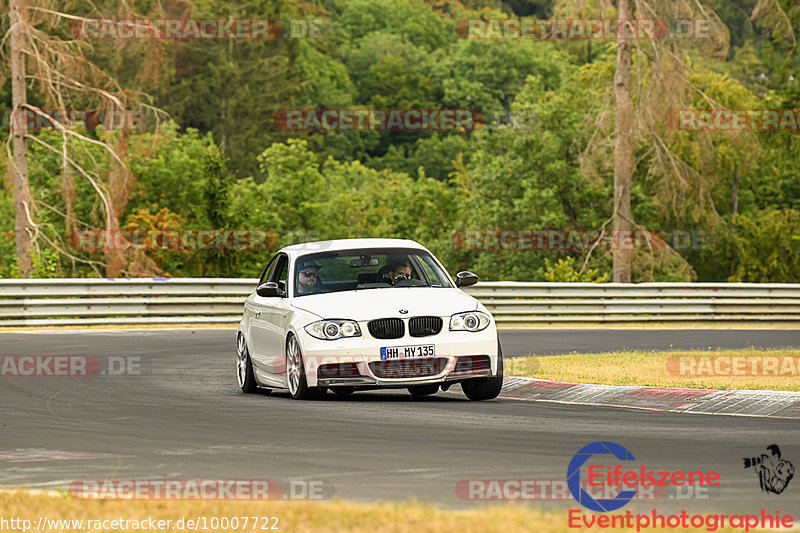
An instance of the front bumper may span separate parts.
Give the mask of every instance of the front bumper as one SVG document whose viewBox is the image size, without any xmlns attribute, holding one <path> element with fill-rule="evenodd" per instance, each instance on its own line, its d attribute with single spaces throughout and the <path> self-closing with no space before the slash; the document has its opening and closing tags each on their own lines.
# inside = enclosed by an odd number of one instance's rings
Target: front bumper
<svg viewBox="0 0 800 533">
<path fill-rule="evenodd" d="M 376 339 L 370 336 L 364 324 L 360 324 L 363 336 L 332 341 L 316 339 L 303 330 L 298 335 L 302 350 L 308 385 L 314 387 L 351 386 L 369 388 L 403 388 L 416 385 L 438 384 L 476 377 L 487 377 L 496 375 L 498 366 L 497 335 L 494 323 L 481 332 L 450 331 L 445 328 L 439 334 L 426 337 L 412 337 L 407 334 L 400 339 Z M 381 347 L 402 347 L 434 344 L 435 355 L 431 356 L 388 359 L 381 357 Z M 347 367 L 345 372 L 331 372 L 339 364 Z M 487 364 L 472 364 L 472 361 L 487 361 Z M 469 356 L 485 356 L 479 358 Z"/>
</svg>

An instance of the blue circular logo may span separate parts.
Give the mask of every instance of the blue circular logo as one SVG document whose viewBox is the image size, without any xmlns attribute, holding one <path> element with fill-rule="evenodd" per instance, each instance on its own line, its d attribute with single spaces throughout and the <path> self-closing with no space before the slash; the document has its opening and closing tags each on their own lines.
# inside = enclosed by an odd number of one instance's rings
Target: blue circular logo
<svg viewBox="0 0 800 533">
<path fill-rule="evenodd" d="M 567 472 L 567 483 L 571 494 L 578 503 L 591 510 L 599 512 L 605 512 L 617 510 L 627 504 L 636 494 L 636 490 L 622 490 L 612 499 L 595 499 L 581 487 L 581 481 L 580 468 L 594 455 L 613 455 L 621 461 L 632 461 L 636 458 L 624 447 L 616 443 L 605 441 L 600 441 L 589 444 L 580 449 L 570 461 Z"/>
</svg>

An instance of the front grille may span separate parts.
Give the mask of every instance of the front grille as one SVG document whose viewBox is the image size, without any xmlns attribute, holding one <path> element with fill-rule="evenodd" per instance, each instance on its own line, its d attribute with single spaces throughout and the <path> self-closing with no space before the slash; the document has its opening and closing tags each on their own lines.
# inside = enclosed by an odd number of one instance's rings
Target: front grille
<svg viewBox="0 0 800 533">
<path fill-rule="evenodd" d="M 382 361 L 374 361 L 369 364 L 370 368 L 374 375 L 380 378 L 410 378 L 434 376 L 443 372 L 447 362 L 447 358 L 425 358 L 423 359 L 397 359 Z"/>
<path fill-rule="evenodd" d="M 490 359 L 488 355 L 477 355 L 475 356 L 466 356 L 458 357 L 456 365 L 452 373 L 450 374 L 470 374 L 490 372 L 491 368 Z"/>
<path fill-rule="evenodd" d="M 424 316 L 422 317 L 414 317 L 409 320 L 409 332 L 412 337 L 421 337 L 435 335 L 441 331 L 443 324 L 442 318 L 434 316 Z"/>
<path fill-rule="evenodd" d="M 374 338 L 381 339 L 393 339 L 402 338 L 404 335 L 404 325 L 402 320 L 398 318 L 386 318 L 369 321 L 368 328 L 370 333 Z"/>
</svg>

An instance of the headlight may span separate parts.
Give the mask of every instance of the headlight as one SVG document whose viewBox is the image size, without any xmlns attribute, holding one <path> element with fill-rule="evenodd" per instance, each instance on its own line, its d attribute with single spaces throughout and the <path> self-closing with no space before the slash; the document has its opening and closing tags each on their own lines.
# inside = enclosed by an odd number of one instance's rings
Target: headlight
<svg viewBox="0 0 800 533">
<path fill-rule="evenodd" d="M 324 320 L 315 322 L 308 325 L 304 328 L 309 334 L 316 338 L 324 340 L 334 340 L 349 337 L 356 337 L 361 336 L 360 328 L 355 321 L 347 320 Z"/>
<path fill-rule="evenodd" d="M 491 321 L 490 317 L 485 313 L 478 311 L 472 311 L 470 312 L 459 313 L 451 316 L 449 327 L 450 331 L 480 331 L 488 327 Z"/>
</svg>

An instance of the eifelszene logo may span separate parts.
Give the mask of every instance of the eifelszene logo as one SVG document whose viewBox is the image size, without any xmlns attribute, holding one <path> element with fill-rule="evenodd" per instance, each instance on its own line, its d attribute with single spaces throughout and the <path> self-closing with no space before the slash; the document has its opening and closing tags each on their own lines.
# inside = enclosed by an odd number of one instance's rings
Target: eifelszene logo
<svg viewBox="0 0 800 533">
<path fill-rule="evenodd" d="M 580 469 L 594 454 L 612 454 L 621 461 L 634 461 L 634 457 L 627 449 L 616 443 L 604 441 L 605 442 L 595 442 L 581 448 L 570 461 L 567 472 L 567 483 L 571 494 L 577 502 L 591 510 L 602 512 L 612 511 L 620 508 L 627 504 L 636 494 L 635 490 L 620 491 L 614 499 L 601 499 L 597 500 L 587 493 L 581 486 L 581 478 Z"/>
<path fill-rule="evenodd" d="M 636 497 L 638 487 L 652 487 L 719 486 L 720 474 L 715 471 L 656 471 L 648 469 L 644 464 L 634 465 L 625 470 L 623 464 L 618 464 L 613 467 L 599 464 L 600 460 L 590 461 L 594 456 L 610 455 L 621 461 L 635 461 L 633 454 L 621 445 L 607 441 L 598 441 L 585 446 L 578 451 L 569 463 L 567 473 L 567 485 L 573 498 L 583 506 L 593 511 L 606 512 L 617 510 Z M 596 499 L 583 488 L 581 478 L 581 468 L 586 465 L 588 478 L 585 484 L 589 487 L 622 488 L 613 498 Z"/>
<path fill-rule="evenodd" d="M 763 454 L 759 457 L 743 458 L 744 468 L 753 468 L 759 477 L 760 486 L 762 491 L 775 494 L 781 494 L 788 485 L 794 474 L 794 467 L 792 463 L 782 458 L 780 448 L 776 443 L 766 447 L 768 454 Z"/>
</svg>

